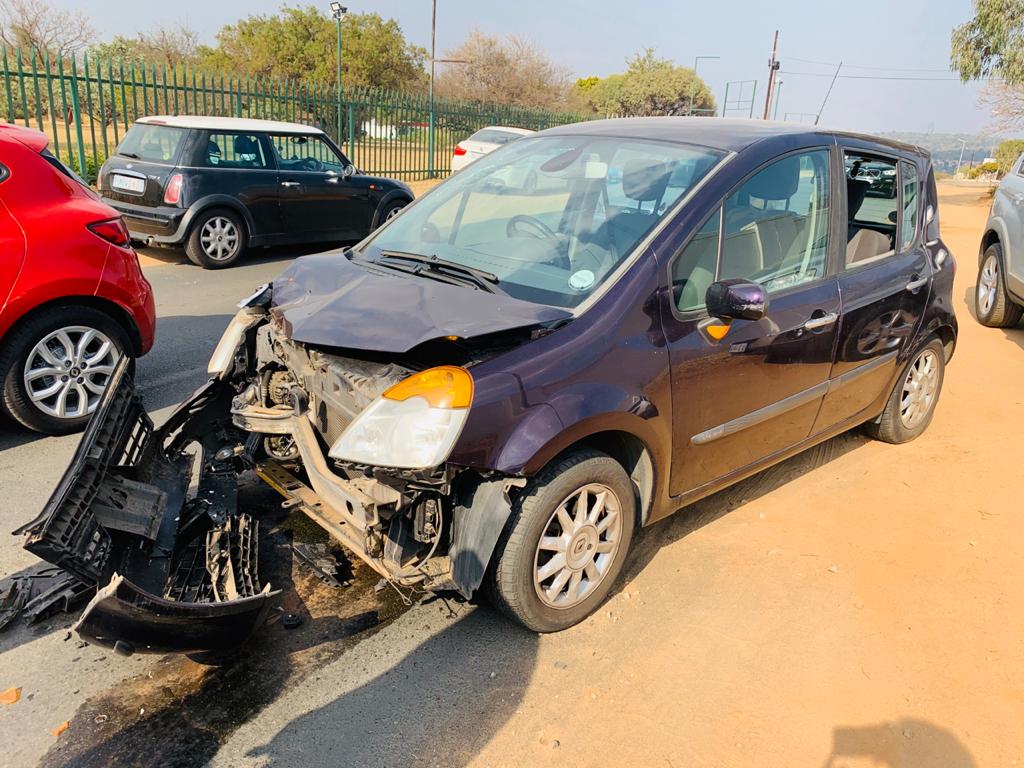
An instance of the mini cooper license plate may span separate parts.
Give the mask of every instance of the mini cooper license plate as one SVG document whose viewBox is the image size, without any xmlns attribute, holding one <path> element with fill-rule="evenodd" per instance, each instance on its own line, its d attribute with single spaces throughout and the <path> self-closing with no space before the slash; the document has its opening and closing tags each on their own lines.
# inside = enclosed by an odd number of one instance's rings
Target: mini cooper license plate
<svg viewBox="0 0 1024 768">
<path fill-rule="evenodd" d="M 111 188 L 135 194 L 144 194 L 146 182 L 145 179 L 132 176 L 113 174 L 111 178 Z"/>
</svg>

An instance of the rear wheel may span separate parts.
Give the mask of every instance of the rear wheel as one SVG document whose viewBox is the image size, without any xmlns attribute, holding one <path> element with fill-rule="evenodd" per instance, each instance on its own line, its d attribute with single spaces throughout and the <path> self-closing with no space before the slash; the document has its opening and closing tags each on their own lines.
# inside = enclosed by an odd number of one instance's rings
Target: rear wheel
<svg viewBox="0 0 1024 768">
<path fill-rule="evenodd" d="M 1013 301 L 1007 292 L 1003 272 L 1003 255 L 1000 243 L 993 243 L 985 251 L 979 271 L 975 296 L 975 313 L 977 318 L 983 325 L 991 327 L 1013 327 L 1020 321 L 1024 309 Z"/>
<path fill-rule="evenodd" d="M 66 434 L 82 429 L 96 408 L 119 360 L 130 348 L 122 327 L 105 313 L 91 307 L 67 306 L 49 310 L 31 317 L 6 340 L 0 359 L 0 370 L 3 376 L 3 406 L 8 414 L 28 428 L 48 434 Z"/>
<path fill-rule="evenodd" d="M 386 205 L 380 212 L 378 216 L 378 226 L 381 226 L 385 223 L 396 217 L 407 204 L 406 200 L 397 200 Z"/>
<path fill-rule="evenodd" d="M 877 421 L 865 425 L 865 431 L 874 438 L 890 443 L 898 444 L 913 440 L 925 431 L 931 422 L 944 380 L 945 350 L 940 340 L 933 337 L 918 351 L 907 365 L 897 381 L 883 412 Z"/>
<path fill-rule="evenodd" d="M 206 269 L 219 269 L 233 265 L 243 254 L 246 248 L 246 235 L 245 226 L 238 213 L 225 209 L 216 209 L 201 213 L 192 228 L 186 244 L 186 254 L 193 263 Z"/>
<path fill-rule="evenodd" d="M 596 610 L 607 597 L 621 571 L 634 533 L 636 506 L 633 485 L 622 466 L 606 454 L 592 450 L 578 451 L 539 472 L 522 491 L 499 543 L 488 576 L 491 595 L 496 606 L 515 621 L 536 632 L 557 632 L 579 623 Z"/>
</svg>

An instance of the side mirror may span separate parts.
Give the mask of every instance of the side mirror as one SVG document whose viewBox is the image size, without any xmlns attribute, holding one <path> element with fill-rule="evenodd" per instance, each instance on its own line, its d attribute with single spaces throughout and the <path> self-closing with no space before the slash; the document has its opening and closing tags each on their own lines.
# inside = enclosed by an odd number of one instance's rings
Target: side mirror
<svg viewBox="0 0 1024 768">
<path fill-rule="evenodd" d="M 707 309 L 710 315 L 724 319 L 743 319 L 755 321 L 761 319 L 767 311 L 768 298 L 764 288 L 759 284 L 740 279 L 731 279 L 715 282 L 708 287 L 705 298 Z"/>
<path fill-rule="evenodd" d="M 349 179 L 357 173 L 357 169 L 354 165 L 350 163 L 343 168 L 342 174 L 343 179 Z"/>
</svg>

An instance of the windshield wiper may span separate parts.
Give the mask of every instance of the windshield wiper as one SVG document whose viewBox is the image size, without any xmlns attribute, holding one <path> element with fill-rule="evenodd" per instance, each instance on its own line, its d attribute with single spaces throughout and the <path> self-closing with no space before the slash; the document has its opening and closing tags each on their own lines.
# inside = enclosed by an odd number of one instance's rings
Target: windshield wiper
<svg viewBox="0 0 1024 768">
<path fill-rule="evenodd" d="M 410 252 L 394 251 L 383 251 L 374 263 L 382 264 L 416 275 L 427 273 L 432 277 L 439 276 L 458 279 L 476 286 L 485 291 L 494 293 L 496 285 L 500 282 L 498 277 L 492 273 L 472 267 L 443 259 L 435 255 L 427 256 Z"/>
<path fill-rule="evenodd" d="M 128 152 L 119 152 L 118 155 L 124 157 L 135 159 L 140 159 L 140 156 L 134 153 Z"/>
</svg>

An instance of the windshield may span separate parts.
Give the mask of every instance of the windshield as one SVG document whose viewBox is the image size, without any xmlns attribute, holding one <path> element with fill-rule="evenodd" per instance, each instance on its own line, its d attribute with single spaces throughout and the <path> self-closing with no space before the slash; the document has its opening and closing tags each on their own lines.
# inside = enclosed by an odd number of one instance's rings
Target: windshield
<svg viewBox="0 0 1024 768">
<path fill-rule="evenodd" d="M 401 252 L 442 259 L 488 273 L 498 278 L 498 289 L 520 299 L 562 307 L 574 307 L 595 291 L 678 200 L 721 159 L 722 153 L 710 149 L 671 143 L 588 136 L 544 136 L 516 141 L 479 160 L 435 189 L 367 242 L 361 256 L 375 261 L 388 252 Z"/>
<path fill-rule="evenodd" d="M 178 148 L 188 129 L 152 124 L 136 123 L 129 130 L 117 149 L 117 154 L 145 161 L 169 163 L 175 159 Z"/>
</svg>

